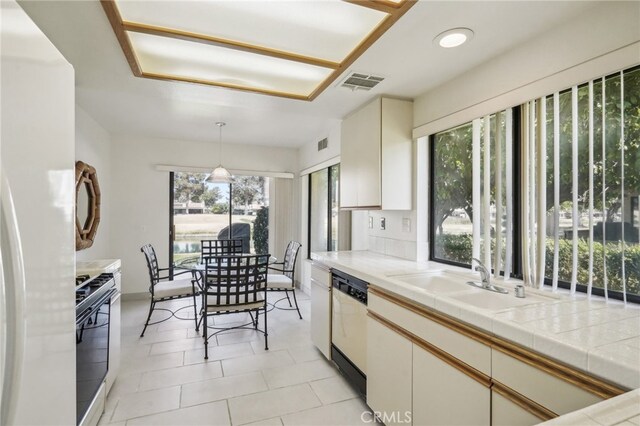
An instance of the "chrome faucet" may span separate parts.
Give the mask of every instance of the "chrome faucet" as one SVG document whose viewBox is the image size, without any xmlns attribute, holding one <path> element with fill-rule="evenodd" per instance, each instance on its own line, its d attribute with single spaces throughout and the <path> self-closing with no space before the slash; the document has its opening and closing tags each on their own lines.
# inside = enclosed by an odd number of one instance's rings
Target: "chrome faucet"
<svg viewBox="0 0 640 426">
<path fill-rule="evenodd" d="M 467 284 L 480 288 L 499 293 L 506 294 L 509 292 L 505 289 L 491 284 L 491 273 L 481 261 L 477 258 L 473 258 L 472 261 L 476 261 L 477 265 L 474 270 L 479 272 L 481 277 L 481 282 L 473 281 L 468 281 Z"/>
<path fill-rule="evenodd" d="M 477 265 L 474 269 L 474 270 L 479 272 L 481 277 L 481 280 L 482 288 L 489 289 L 491 285 L 490 280 L 491 280 L 491 276 L 485 265 L 478 259 L 476 258 L 471 259 L 477 263 Z"/>
</svg>

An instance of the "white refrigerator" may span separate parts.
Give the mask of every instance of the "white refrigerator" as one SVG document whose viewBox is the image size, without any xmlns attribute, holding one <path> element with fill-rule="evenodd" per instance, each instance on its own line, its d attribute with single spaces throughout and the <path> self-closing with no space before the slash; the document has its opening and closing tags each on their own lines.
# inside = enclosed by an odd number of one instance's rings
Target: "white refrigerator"
<svg viewBox="0 0 640 426">
<path fill-rule="evenodd" d="M 0 321 L 0 425 L 75 425 L 75 381 L 75 267 L 74 228 L 75 224 L 74 157 L 74 70 L 14 0 L 0 0 L 0 237 L 1 264 Z"/>
</svg>

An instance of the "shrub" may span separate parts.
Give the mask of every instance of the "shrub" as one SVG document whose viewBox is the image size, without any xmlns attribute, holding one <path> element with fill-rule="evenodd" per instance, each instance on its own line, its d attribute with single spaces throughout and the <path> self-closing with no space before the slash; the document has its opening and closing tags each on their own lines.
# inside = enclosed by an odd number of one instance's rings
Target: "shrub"
<svg viewBox="0 0 640 426">
<path fill-rule="evenodd" d="M 471 264 L 473 240 L 470 234 L 445 234 L 435 236 L 435 257 L 465 264 Z M 622 292 L 622 244 L 615 242 L 606 243 L 607 277 L 607 286 L 609 290 Z M 625 261 L 626 291 L 631 294 L 640 294 L 640 243 L 625 246 Z M 561 281 L 570 282 L 573 268 L 573 245 L 571 239 L 559 239 L 558 276 Z M 591 245 L 593 246 L 593 287 L 604 288 L 604 260 L 605 245 L 601 242 L 594 241 Z M 577 283 L 587 286 L 588 280 L 589 248 L 590 244 L 587 240 L 582 239 L 578 240 L 578 260 Z M 546 245 L 545 272 L 546 277 L 552 277 L 554 242 L 553 238 L 547 238 Z M 495 240 L 491 240 L 493 248 Z"/>
<path fill-rule="evenodd" d="M 471 234 L 444 234 L 435 236 L 435 251 L 434 256 L 440 259 L 444 259 L 465 264 L 471 264 L 472 256 L 473 239 Z"/>
<path fill-rule="evenodd" d="M 229 207 L 228 203 L 215 203 L 211 209 L 212 214 L 225 214 L 229 212 Z"/>
<path fill-rule="evenodd" d="M 622 243 L 610 242 L 606 244 L 607 282 L 608 289 L 622 292 Z M 640 245 L 634 244 L 625 246 L 625 263 L 626 289 L 629 294 L 640 294 Z M 559 239 L 558 276 L 560 280 L 570 282 L 573 268 L 572 247 L 572 240 L 566 239 Z M 603 263 L 605 248 L 602 242 L 593 242 L 593 287 L 604 288 L 604 280 L 605 272 Z M 578 243 L 578 258 L 577 283 L 584 285 L 588 284 L 589 244 L 588 240 L 580 239 Z M 551 277 L 553 262 L 554 239 L 547 239 L 545 265 L 547 277 Z"/>
<path fill-rule="evenodd" d="M 268 254 L 268 207 L 261 207 L 257 212 L 256 217 L 253 228 L 253 235 L 254 247 L 256 254 Z"/>
</svg>

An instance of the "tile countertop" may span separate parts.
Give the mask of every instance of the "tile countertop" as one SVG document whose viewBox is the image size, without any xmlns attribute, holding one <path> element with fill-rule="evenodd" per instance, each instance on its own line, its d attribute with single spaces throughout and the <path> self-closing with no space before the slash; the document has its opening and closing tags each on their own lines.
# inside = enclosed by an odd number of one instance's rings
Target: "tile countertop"
<svg viewBox="0 0 640 426">
<path fill-rule="evenodd" d="M 571 413 L 566 414 L 543 423 L 539 426 L 569 426 L 573 425 L 590 426 L 607 426 L 611 425 L 630 426 L 636 426 L 640 425 L 640 389 L 637 389 Z"/>
<path fill-rule="evenodd" d="M 526 288 L 527 296 L 522 303 L 531 303 L 516 307 L 497 309 L 484 309 L 473 306 L 451 297 L 479 291 L 471 287 L 453 293 L 431 292 L 398 279 L 399 275 L 443 270 L 450 277 L 464 282 L 470 279 L 478 280 L 478 276 L 467 269 L 434 262 L 416 262 L 365 251 L 345 251 L 312 253 L 313 260 L 355 276 L 411 300 L 508 340 L 628 389 L 640 389 L 640 306 L 613 301 L 606 303 L 599 298 L 588 299 L 584 294 L 570 295 L 565 291 L 555 292 Z M 513 287 L 521 281 L 497 279 L 495 283 L 509 289 L 509 295 L 496 295 L 502 297 L 513 297 Z"/>
<path fill-rule="evenodd" d="M 96 259 L 98 260 L 84 261 L 80 261 L 76 262 L 76 275 L 83 274 L 87 274 L 91 276 L 98 275 L 104 272 L 112 272 L 121 269 L 121 259 Z"/>
</svg>

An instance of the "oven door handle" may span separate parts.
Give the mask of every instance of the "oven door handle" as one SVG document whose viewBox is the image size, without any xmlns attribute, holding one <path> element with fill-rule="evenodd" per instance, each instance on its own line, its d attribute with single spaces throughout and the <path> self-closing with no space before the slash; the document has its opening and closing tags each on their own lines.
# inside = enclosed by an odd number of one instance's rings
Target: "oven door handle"
<svg viewBox="0 0 640 426">
<path fill-rule="evenodd" d="M 91 306 L 86 309 L 76 320 L 76 325 L 80 325 L 102 306 L 105 302 L 111 298 L 117 291 L 115 288 L 110 290 L 95 303 Z"/>
</svg>

